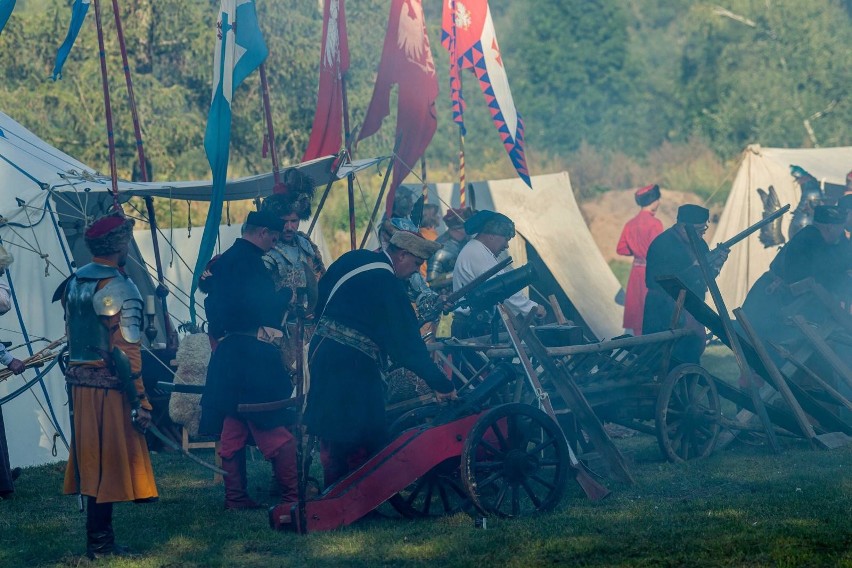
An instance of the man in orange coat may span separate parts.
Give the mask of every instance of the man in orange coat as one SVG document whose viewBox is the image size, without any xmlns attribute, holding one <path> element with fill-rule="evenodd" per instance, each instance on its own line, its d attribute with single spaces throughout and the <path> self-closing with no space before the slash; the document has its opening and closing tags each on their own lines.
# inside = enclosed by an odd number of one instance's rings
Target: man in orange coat
<svg viewBox="0 0 852 568">
<path fill-rule="evenodd" d="M 146 428 L 152 418 L 141 375 L 142 298 L 137 288 L 124 272 L 134 222 L 119 212 L 100 218 L 85 231 L 85 241 L 93 256 L 92 262 L 82 267 L 65 282 L 58 292 L 64 305 L 69 351 L 69 363 L 66 374 L 73 417 L 72 447 L 65 475 L 64 490 L 66 494 L 81 494 L 87 497 L 87 555 L 90 559 L 126 553 L 125 548 L 115 544 L 112 522 L 113 502 L 148 502 L 156 500 L 158 496 L 146 441 L 131 419 L 131 407 L 119 378 L 108 360 L 113 348 L 119 348 L 127 355 L 140 404 L 136 421 L 140 428 Z"/>
<path fill-rule="evenodd" d="M 617 254 L 624 256 L 633 256 L 633 262 L 627 286 L 624 310 L 623 327 L 635 335 L 641 335 L 642 331 L 644 303 L 647 292 L 645 281 L 647 251 L 651 243 L 663 230 L 663 224 L 654 216 L 660 204 L 660 188 L 655 184 L 638 189 L 635 194 L 635 201 L 641 208 L 638 214 L 625 224 L 617 246 Z"/>
</svg>

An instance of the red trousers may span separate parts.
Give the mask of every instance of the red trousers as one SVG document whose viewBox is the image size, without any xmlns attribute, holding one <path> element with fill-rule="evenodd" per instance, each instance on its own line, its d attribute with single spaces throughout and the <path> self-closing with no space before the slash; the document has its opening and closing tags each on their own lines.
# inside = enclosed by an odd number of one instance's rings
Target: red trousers
<svg viewBox="0 0 852 568">
<path fill-rule="evenodd" d="M 327 440 L 320 440 L 320 457 L 324 473 L 324 487 L 327 488 L 365 463 L 375 452 L 370 448 L 364 445 L 331 441 Z"/>
<path fill-rule="evenodd" d="M 290 431 L 286 427 L 281 426 L 268 430 L 259 429 L 249 420 L 243 421 L 228 415 L 224 421 L 220 439 L 219 455 L 224 459 L 231 459 L 234 455 L 245 447 L 250 433 L 253 438 L 257 447 L 261 452 L 265 459 L 270 460 L 276 456 L 278 452 L 294 438 Z"/>
</svg>

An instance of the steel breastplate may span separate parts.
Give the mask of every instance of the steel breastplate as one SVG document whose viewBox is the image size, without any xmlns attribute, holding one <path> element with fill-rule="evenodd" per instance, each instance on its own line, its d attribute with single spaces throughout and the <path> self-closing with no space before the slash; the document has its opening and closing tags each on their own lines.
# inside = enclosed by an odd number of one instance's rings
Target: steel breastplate
<svg viewBox="0 0 852 568">
<path fill-rule="evenodd" d="M 82 279 L 76 276 L 70 280 L 66 290 L 65 303 L 69 352 L 69 360 L 73 363 L 88 363 L 102 360 L 101 352 L 109 351 L 109 331 L 102 323 L 94 308 L 93 300 L 99 280 Z"/>
<path fill-rule="evenodd" d="M 277 245 L 267 252 L 264 259 L 272 274 L 277 290 L 285 287 L 294 288 L 305 287 L 307 283 L 307 278 L 305 274 L 305 264 L 306 256 L 300 246 Z"/>
</svg>

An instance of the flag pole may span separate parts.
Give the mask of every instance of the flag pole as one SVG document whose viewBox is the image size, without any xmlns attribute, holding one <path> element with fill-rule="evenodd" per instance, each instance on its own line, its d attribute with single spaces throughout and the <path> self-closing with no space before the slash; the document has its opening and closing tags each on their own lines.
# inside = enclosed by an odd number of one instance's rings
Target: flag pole
<svg viewBox="0 0 852 568">
<path fill-rule="evenodd" d="M 348 73 L 344 73 L 341 78 L 341 87 L 343 111 L 344 133 L 344 142 L 350 162 L 352 160 L 351 143 L 350 114 L 349 109 L 347 87 L 347 80 Z M 350 242 L 351 250 L 356 250 L 356 232 L 355 221 L 354 198 L 354 176 L 351 172 L 347 177 L 348 205 L 350 236 Z"/>
<path fill-rule="evenodd" d="M 460 184 L 459 189 L 460 203 L 460 207 L 463 208 L 466 206 L 466 184 L 465 163 L 464 134 L 460 131 L 460 140 L 459 163 L 459 174 Z"/>
<path fill-rule="evenodd" d="M 369 238 L 370 233 L 373 229 L 374 223 L 380 207 L 383 201 L 383 197 L 391 176 L 391 171 L 395 161 L 396 151 L 396 147 L 394 153 L 390 158 L 378 196 L 363 237 L 360 246 L 361 250 L 364 248 Z"/>
<path fill-rule="evenodd" d="M 272 117 L 268 81 L 264 62 L 259 67 L 259 71 L 262 90 L 262 98 L 267 126 L 267 135 L 269 142 L 269 147 L 271 155 L 273 171 L 273 177 L 275 186 L 280 185 L 280 166 L 278 161 Z"/>
<path fill-rule="evenodd" d="M 426 161 L 425 156 L 421 156 L 421 173 L 422 191 L 422 195 L 424 199 L 423 203 L 425 204 L 428 203 L 428 196 L 427 173 Z"/>
<path fill-rule="evenodd" d="M 115 150 L 115 145 L 108 76 L 106 61 L 103 30 L 101 20 L 100 5 L 99 0 L 93 0 L 98 40 L 100 64 L 104 97 L 105 117 L 107 128 L 110 172 L 111 182 L 111 191 L 113 199 L 113 207 L 118 210 L 120 206 L 118 199 L 117 172 Z"/>
<path fill-rule="evenodd" d="M 141 181 L 146 182 L 153 181 L 149 179 L 147 165 L 138 113 L 130 70 L 118 1 L 112 0 L 112 4 L 123 67 L 136 144 Z M 158 239 L 157 224 L 152 196 L 144 196 L 154 252 L 158 284 L 157 295 L 160 299 L 165 333 L 170 348 L 177 348 L 177 335 L 170 318 L 166 298 L 168 294 L 168 289 L 165 285 L 165 281 Z"/>
</svg>

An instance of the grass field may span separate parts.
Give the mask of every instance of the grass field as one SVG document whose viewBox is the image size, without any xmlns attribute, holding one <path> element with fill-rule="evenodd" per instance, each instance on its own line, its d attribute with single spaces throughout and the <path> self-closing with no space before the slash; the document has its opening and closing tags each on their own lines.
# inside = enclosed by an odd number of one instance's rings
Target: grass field
<svg viewBox="0 0 852 568">
<path fill-rule="evenodd" d="M 150 505 L 117 504 L 114 524 L 120 541 L 138 553 L 134 558 L 98 562 L 102 566 L 146 567 L 311 566 L 536 566 L 549 565 L 612 566 L 852 566 L 852 446 L 830 452 L 813 450 L 804 443 L 783 439 L 784 453 L 774 456 L 765 445 L 735 444 L 703 461 L 675 465 L 662 460 L 654 438 L 640 435 L 616 440 L 630 464 L 636 483 L 629 486 L 606 481 L 613 493 L 602 502 L 590 503 L 572 481 L 561 506 L 554 512 L 516 520 L 489 518 L 487 529 L 475 529 L 473 520 L 465 514 L 435 520 L 371 519 L 332 533 L 317 533 L 304 536 L 270 531 L 264 511 L 223 511 L 223 487 L 214 485 L 206 471 L 174 454 L 152 455 L 161 496 L 159 503 Z M 64 463 L 27 469 L 18 481 L 16 498 L 0 502 L 0 566 L 84 566 L 84 516 L 76 510 L 75 498 L 60 495 Z M 259 458 L 248 465 L 252 490 L 259 493 L 269 480 L 269 466 Z M 731 380 L 736 374 L 723 350 L 710 350 L 707 364 Z M 210 450 L 201 456 L 212 459 Z"/>
</svg>

